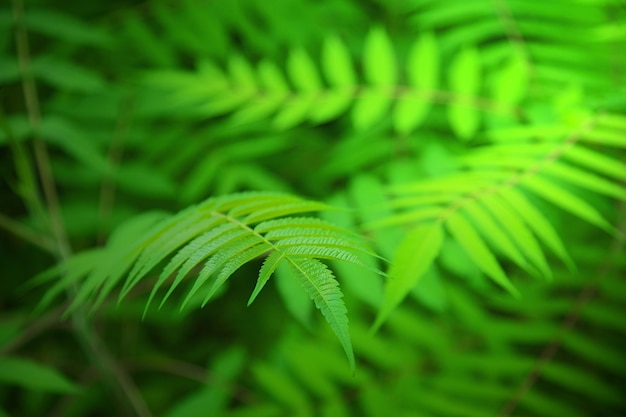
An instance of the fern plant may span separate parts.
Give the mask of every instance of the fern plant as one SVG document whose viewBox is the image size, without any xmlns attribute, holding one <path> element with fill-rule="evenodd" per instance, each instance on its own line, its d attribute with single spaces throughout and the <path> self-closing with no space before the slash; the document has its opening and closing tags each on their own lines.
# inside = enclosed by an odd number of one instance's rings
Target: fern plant
<svg viewBox="0 0 626 417">
<path fill-rule="evenodd" d="M 623 82 L 623 7 L 611 0 L 505 1 L 338 1 L 322 5 L 308 0 L 275 0 L 271 7 L 255 1 L 163 0 L 146 4 L 94 2 L 60 11 L 46 0 L 29 3 L 13 0 L 10 8 L 0 9 L 0 81 L 2 89 L 0 147 L 7 150 L 0 166 L 7 187 L 0 211 L 2 260 L 17 270 L 0 285 L 0 350 L 0 415 L 90 415 L 106 409 L 108 414 L 148 416 L 419 415 L 617 415 L 624 411 L 618 388 L 626 374 L 620 359 L 624 291 L 618 277 L 623 270 L 626 122 Z M 315 305 L 327 322 L 320 325 L 310 313 Z"/>
<path fill-rule="evenodd" d="M 171 277 L 175 276 L 162 300 L 161 305 L 191 272 L 204 263 L 182 303 L 181 310 L 204 288 L 208 288 L 200 305 L 204 306 L 240 267 L 267 254 L 260 269 L 256 285 L 248 301 L 248 306 L 253 302 L 275 271 L 283 264 L 287 264 L 295 277 L 324 316 L 339 339 L 353 369 L 354 359 L 349 334 L 346 310 L 338 284 L 332 273 L 319 259 L 342 261 L 368 267 L 355 253 L 373 254 L 355 240 L 348 232 L 318 219 L 292 216 L 303 212 L 329 209 L 325 204 L 307 201 L 287 195 L 250 193 L 215 198 L 168 217 L 156 213 L 142 216 L 119 229 L 106 247 L 85 257 L 71 258 L 43 276 L 47 280 L 55 278 L 58 282 L 45 297 L 49 300 L 70 285 L 78 285 L 79 289 L 68 311 L 87 303 L 93 308 L 98 307 L 124 275 L 128 275 L 120 294 L 120 298 L 127 294 L 152 270 L 170 256 L 171 258 L 155 282 L 146 306 L 146 310 L 158 291 Z M 134 242 L 129 250 L 128 243 L 132 238 Z M 66 271 L 74 271 L 66 276 Z"/>
</svg>

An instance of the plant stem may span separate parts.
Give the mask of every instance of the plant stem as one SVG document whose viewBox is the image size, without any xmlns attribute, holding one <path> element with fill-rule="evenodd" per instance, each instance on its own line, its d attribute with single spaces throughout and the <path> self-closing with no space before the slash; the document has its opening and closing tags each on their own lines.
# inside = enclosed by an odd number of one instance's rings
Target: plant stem
<svg viewBox="0 0 626 417">
<path fill-rule="evenodd" d="M 70 257 L 72 253 L 63 222 L 59 199 L 46 145 L 39 136 L 38 131 L 41 124 L 41 113 L 36 83 L 31 71 L 30 49 L 28 39 L 28 35 L 23 23 L 24 13 L 24 7 L 23 0 L 12 0 L 15 28 L 15 38 L 24 96 L 30 126 L 33 132 L 33 148 L 40 181 L 46 201 L 47 215 L 55 246 L 55 252 L 58 262 L 62 262 Z M 111 384 L 114 389 L 121 388 L 138 417 L 151 417 L 152 415 L 138 389 L 132 380 L 117 363 L 97 334 L 92 325 L 88 320 L 84 309 L 76 309 L 72 314 L 72 322 L 74 331 L 83 348 L 103 373 L 110 376 Z M 36 189 L 30 166 L 26 162 L 25 153 L 18 153 L 16 162 L 19 171 L 31 191 Z M 43 206 L 38 194 L 34 194 L 27 200 L 27 204 L 32 204 L 38 207 Z M 76 287 L 68 288 L 68 299 L 73 299 L 77 292 Z"/>
<path fill-rule="evenodd" d="M 45 236 L 39 234 L 29 228 L 5 215 L 0 212 L 0 227 L 6 230 L 14 235 L 43 249 L 48 252 L 55 253 L 55 246 L 53 242 Z"/>
</svg>

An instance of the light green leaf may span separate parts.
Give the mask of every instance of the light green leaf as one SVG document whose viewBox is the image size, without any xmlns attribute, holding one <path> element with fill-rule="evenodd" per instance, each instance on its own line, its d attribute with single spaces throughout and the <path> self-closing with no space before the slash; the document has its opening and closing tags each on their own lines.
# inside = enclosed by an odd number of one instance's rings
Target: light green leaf
<svg viewBox="0 0 626 417">
<path fill-rule="evenodd" d="M 580 165 L 590 171 L 595 171 L 597 172 L 619 180 L 626 181 L 626 164 L 622 161 L 586 147 L 578 146 L 573 146 L 566 149 L 564 153 L 564 157 Z"/>
<path fill-rule="evenodd" d="M 442 226 L 440 222 L 428 222 L 417 227 L 407 235 L 398 247 L 389 272 L 390 278 L 387 282 L 384 299 L 373 327 L 378 328 L 407 295 L 418 283 L 420 279 L 428 270 L 438 255 L 444 238 Z"/>
<path fill-rule="evenodd" d="M 547 180 L 536 176 L 530 176 L 524 179 L 521 184 L 537 195 L 552 203 L 558 207 L 609 232 L 613 232 L 613 228 L 594 207 L 577 196 Z"/>
<path fill-rule="evenodd" d="M 354 100 L 355 87 L 347 89 L 331 91 L 327 91 L 318 98 L 318 105 L 312 109 L 309 115 L 310 120 L 316 123 L 323 123 L 337 118 L 348 109 Z"/>
<path fill-rule="evenodd" d="M 482 271 L 491 278 L 498 284 L 515 296 L 519 296 L 518 292 L 512 284 L 498 263 L 492 252 L 488 248 L 469 222 L 466 220 L 457 212 L 448 217 L 446 225 L 448 229 L 454 238 Z"/>
<path fill-rule="evenodd" d="M 217 276 L 206 296 L 203 305 L 208 301 L 235 271 L 245 264 L 257 258 L 272 249 L 271 245 L 265 242 L 257 243 L 256 239 L 250 239 L 251 242 L 246 244 L 244 248 L 237 253 L 221 263 Z"/>
<path fill-rule="evenodd" d="M 493 216 L 488 213 L 477 201 L 472 201 L 463 206 L 463 210 L 469 213 L 481 234 L 491 241 L 492 245 L 515 262 L 518 265 L 527 270 L 530 270 L 529 266 L 522 254 L 505 231 L 505 229 L 496 223 Z"/>
<path fill-rule="evenodd" d="M 15 385 L 19 386 L 25 389 L 32 390 L 70 394 L 78 392 L 79 388 L 70 380 L 53 368 L 30 360 L 14 357 L 0 357 L 0 382 L 4 384 Z"/>
<path fill-rule="evenodd" d="M 306 120 L 311 109 L 315 103 L 316 95 L 310 94 L 302 94 L 292 98 L 284 103 L 284 108 L 274 117 L 273 122 L 274 127 L 279 130 L 286 130 L 299 124 Z"/>
<path fill-rule="evenodd" d="M 432 94 L 438 89 L 439 67 L 439 53 L 436 38 L 430 31 L 419 37 L 410 50 L 407 62 L 407 73 L 410 90 L 400 97 L 396 105 L 393 115 L 393 122 L 395 130 L 402 134 L 408 134 L 420 125 L 427 115 L 432 105 Z"/>
<path fill-rule="evenodd" d="M 521 219 L 509 204 L 497 194 L 492 194 L 483 197 L 481 200 L 482 205 L 492 214 L 493 218 L 497 219 L 500 224 L 502 229 L 507 231 L 509 236 L 515 242 L 522 252 L 542 273 L 545 277 L 551 277 L 552 273 L 541 248 L 534 236 Z"/>
<path fill-rule="evenodd" d="M 314 259 L 289 259 L 289 264 L 301 282 L 310 298 L 313 300 L 316 306 L 322 313 L 338 338 L 349 360 L 350 367 L 354 373 L 355 365 L 355 361 L 348 326 L 347 310 L 342 299 L 343 296 L 340 290 L 337 282 L 331 271 L 322 263 Z"/>
<path fill-rule="evenodd" d="M 504 188 L 500 190 L 500 196 L 505 199 L 508 203 L 534 232 L 548 248 L 550 248 L 571 270 L 575 269 L 574 263 L 565 248 L 561 239 L 550 222 L 535 206 L 531 204 L 521 192 L 514 188 Z"/>
<path fill-rule="evenodd" d="M 597 121 L 601 127 L 610 128 L 618 130 L 626 130 L 626 118 L 624 115 L 604 112 L 598 116 Z"/>
<path fill-rule="evenodd" d="M 213 278 L 212 285 L 203 302 L 204 306 L 214 294 L 225 282 L 231 276 L 227 274 L 220 274 L 215 278 L 212 276 L 223 267 L 228 266 L 230 261 L 237 262 L 240 256 L 246 257 L 250 254 L 249 249 L 256 248 L 263 243 L 263 238 L 255 235 L 251 235 L 245 231 L 241 231 L 241 233 L 234 233 L 209 245 L 213 254 L 209 257 L 204 266 L 198 275 L 192 287 L 187 294 L 181 305 L 181 311 L 185 308 L 187 304 L 192 298 L 207 282 L 211 278 Z M 250 260 L 270 249 L 265 244 L 263 250 L 259 250 L 256 255 L 252 256 Z M 206 253 L 202 253 L 203 257 L 207 257 Z"/>
<path fill-rule="evenodd" d="M 368 129 L 384 118 L 392 102 L 391 92 L 387 89 L 381 88 L 370 88 L 363 91 L 358 98 L 352 110 L 352 119 L 355 130 L 359 131 Z"/>
<path fill-rule="evenodd" d="M 426 94 L 406 93 L 397 99 L 392 115 L 393 119 L 392 118 L 394 129 L 399 133 L 405 135 L 409 134 L 421 124 L 426 117 L 431 107 L 430 97 Z"/>
<path fill-rule="evenodd" d="M 258 88 L 256 84 L 255 74 L 249 63 L 242 56 L 234 55 L 228 59 L 228 72 L 230 76 L 231 87 L 232 89 L 231 93 L 235 93 L 237 96 L 248 98 L 258 93 Z"/>
<path fill-rule="evenodd" d="M 365 40 L 363 55 L 363 69 L 365 74 L 365 78 L 368 83 L 377 86 L 383 86 L 388 87 L 395 86 L 397 81 L 397 75 L 396 60 L 392 44 L 385 30 L 379 27 L 370 30 Z"/>
<path fill-rule="evenodd" d="M 428 32 L 421 35 L 413 45 L 409 53 L 407 65 L 407 72 L 409 84 L 412 87 L 420 90 L 433 91 L 438 88 L 438 83 L 440 67 L 437 40 L 432 32 Z"/>
<path fill-rule="evenodd" d="M 626 130 L 619 130 L 596 128 L 582 133 L 581 141 L 593 144 L 626 148 Z"/>
<path fill-rule="evenodd" d="M 553 163 L 546 166 L 543 171 L 561 180 L 589 190 L 599 194 L 603 194 L 612 197 L 624 200 L 626 199 L 626 188 L 594 174 L 583 171 L 577 168 L 560 163 Z M 626 164 L 623 167 L 626 173 Z"/>
<path fill-rule="evenodd" d="M 283 104 L 285 96 L 283 95 L 267 95 L 257 101 L 252 100 L 236 111 L 231 117 L 232 125 L 239 126 L 248 123 L 264 120 L 271 115 Z"/>
<path fill-rule="evenodd" d="M 339 37 L 335 36 L 330 36 L 325 39 L 322 51 L 321 63 L 324 74 L 330 85 L 337 87 L 352 87 L 356 85 L 356 77 L 352 63 L 352 59 L 346 47 Z"/>
<path fill-rule="evenodd" d="M 263 88 L 265 88 L 268 92 L 288 94 L 289 92 L 289 87 L 283 75 L 276 65 L 272 61 L 265 60 L 258 64 L 257 71 L 259 80 Z"/>
<path fill-rule="evenodd" d="M 455 56 L 450 64 L 449 75 L 449 83 L 451 92 L 455 94 L 455 98 L 448 108 L 448 115 L 452 129 L 460 139 L 466 140 L 472 138 L 478 129 L 480 122 L 480 115 L 477 110 L 474 101 L 480 90 L 480 60 L 478 52 L 475 48 L 465 48 Z"/>
<path fill-rule="evenodd" d="M 322 84 L 315 63 L 303 49 L 295 49 L 290 54 L 287 60 L 287 72 L 296 89 L 297 89 L 303 92 L 319 92 L 322 88 Z"/>
<path fill-rule="evenodd" d="M 525 97 L 528 86 L 528 73 L 527 64 L 524 58 L 518 53 L 512 55 L 501 70 L 495 74 L 495 78 L 493 84 L 493 94 L 495 102 L 510 106 L 516 106 Z"/>
<path fill-rule="evenodd" d="M 272 252 L 265 260 L 260 270 L 257 282 L 255 287 L 250 297 L 248 303 L 248 307 L 252 304 L 271 276 L 280 264 L 285 258 L 285 254 L 280 252 Z"/>
</svg>

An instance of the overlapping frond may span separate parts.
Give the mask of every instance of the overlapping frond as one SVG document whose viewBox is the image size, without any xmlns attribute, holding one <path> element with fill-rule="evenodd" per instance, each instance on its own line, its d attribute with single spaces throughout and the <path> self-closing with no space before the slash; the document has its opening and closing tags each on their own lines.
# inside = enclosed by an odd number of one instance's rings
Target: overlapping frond
<svg viewBox="0 0 626 417">
<path fill-rule="evenodd" d="M 145 78 L 151 84 L 171 91 L 172 102 L 187 106 L 192 105 L 207 117 L 228 115 L 233 125 L 269 120 L 274 128 L 285 129 L 306 122 L 318 124 L 349 114 L 354 130 L 364 131 L 389 117 L 395 131 L 404 135 L 409 134 L 423 124 L 435 103 L 449 105 L 448 116 L 450 126 L 458 137 L 465 139 L 472 138 L 480 126 L 484 113 L 494 113 L 515 120 L 517 104 L 524 98 L 527 73 L 515 55 L 501 69 L 494 69 L 488 76 L 498 80 L 488 88 L 478 49 L 468 46 L 455 52 L 450 60 L 449 75 L 445 78 L 440 63 L 442 53 L 434 33 L 424 33 L 413 42 L 406 59 L 400 59 L 387 32 L 378 26 L 368 33 L 362 48 L 362 75 L 357 69 L 357 63 L 342 39 L 337 36 L 327 36 L 323 43 L 320 56 L 313 56 L 302 47 L 289 51 L 284 70 L 277 62 L 266 59 L 255 65 L 242 55 L 230 55 L 224 66 L 208 61 L 200 61 L 196 72 L 170 71 L 152 71 Z M 509 85 L 515 85 L 519 88 L 512 92 Z"/>
<path fill-rule="evenodd" d="M 626 190 L 623 185 L 626 169 L 622 159 L 597 152 L 591 145 L 600 145 L 626 148 L 626 117 L 614 114 L 599 114 L 582 121 L 577 128 L 563 134 L 567 126 L 534 127 L 495 131 L 490 136 L 498 139 L 495 143 L 465 154 L 458 159 L 460 170 L 449 175 L 396 187 L 395 196 L 390 203 L 398 211 L 375 222 L 375 226 L 410 225 L 411 231 L 398 246 L 390 274 L 396 278 L 388 282 L 387 294 L 377 321 L 378 326 L 428 270 L 442 249 L 444 231 L 459 244 L 478 268 L 496 283 L 514 294 L 518 293 L 500 265 L 503 259 L 533 275 L 552 276 L 548 252 L 573 268 L 573 263 L 555 226 L 543 212 L 537 199 L 543 200 L 579 219 L 612 233 L 618 233 L 597 207 L 581 196 L 585 194 L 626 201 Z"/>
<path fill-rule="evenodd" d="M 327 205 L 287 195 L 266 193 L 245 193 L 214 198 L 173 215 L 158 214 L 142 216 L 117 231 L 104 249 L 78 255 L 42 277 L 47 280 L 52 275 L 61 275 L 61 279 L 49 292 L 43 302 L 48 302 L 68 285 L 80 282 L 79 289 L 69 310 L 88 304 L 95 308 L 103 303 L 120 281 L 124 281 L 119 299 L 126 295 L 160 265 L 164 265 L 152 287 L 145 312 L 162 287 L 169 286 L 161 301 L 161 305 L 184 280 L 192 282 L 180 307 L 184 308 L 193 299 L 202 294 L 202 305 L 206 304 L 219 289 L 241 266 L 261 257 L 267 256 L 259 272 L 257 284 L 249 300 L 251 304 L 281 263 L 288 264 L 312 301 L 322 313 L 339 339 L 353 367 L 354 363 L 348 330 L 347 313 L 338 284 L 332 273 L 320 260 L 342 261 L 375 270 L 361 259 L 361 255 L 372 254 L 353 234 L 320 219 L 293 216 L 302 213 L 329 209 Z"/>
<path fill-rule="evenodd" d="M 618 319 L 623 312 L 626 290 L 617 269 L 606 272 L 597 265 L 582 261 L 579 265 L 585 276 L 574 278 L 565 268 L 555 267 L 555 281 L 548 286 L 526 280 L 517 286 L 524 297 L 516 301 L 506 296 L 485 297 L 483 290 L 471 290 L 463 283 L 451 281 L 445 284 L 449 305 L 447 314 L 433 314 L 408 305 L 402 306 L 389 318 L 385 331 L 373 336 L 362 322 L 352 324 L 354 350 L 367 366 L 360 367 L 354 379 L 341 364 L 341 357 L 318 338 L 286 337 L 277 347 L 280 360 L 269 358 L 252 364 L 254 383 L 263 394 L 263 401 L 238 406 L 231 412 L 254 413 L 273 407 L 275 415 L 299 412 L 304 415 L 361 416 L 412 415 L 416 409 L 435 417 L 457 415 L 484 416 L 507 416 L 522 413 L 539 416 L 604 414 L 619 413 L 623 406 L 619 385 L 626 376 L 626 368 L 620 359 L 626 325 Z M 606 343 L 597 342 L 598 334 L 609 335 Z M 606 252 L 606 247 L 590 249 L 597 254 Z M 585 295 L 577 300 L 571 297 L 572 291 Z M 595 276 L 592 283 L 587 276 Z M 595 297 L 587 297 L 595 290 Z"/>
</svg>

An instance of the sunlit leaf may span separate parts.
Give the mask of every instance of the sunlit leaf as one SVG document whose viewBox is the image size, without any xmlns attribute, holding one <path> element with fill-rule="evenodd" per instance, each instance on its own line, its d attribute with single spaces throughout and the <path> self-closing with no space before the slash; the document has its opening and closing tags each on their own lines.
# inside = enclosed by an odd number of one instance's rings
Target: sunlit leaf
<svg viewBox="0 0 626 417">
<path fill-rule="evenodd" d="M 415 228 L 399 245 L 389 273 L 391 277 L 387 282 L 383 303 L 379 311 L 374 327 L 378 328 L 388 317 L 393 310 L 418 283 L 420 279 L 428 270 L 439 253 L 443 239 L 443 231 L 440 222 L 428 222 Z"/>
<path fill-rule="evenodd" d="M 397 67 L 394 49 L 388 36 L 385 30 L 380 27 L 375 27 L 370 30 L 365 40 L 363 55 L 363 64 L 366 81 L 370 84 L 377 86 L 384 86 L 388 87 L 396 85 L 397 79 Z"/>
<path fill-rule="evenodd" d="M 452 129 L 459 138 L 466 140 L 472 138 L 478 129 L 480 122 L 480 115 L 474 102 L 480 90 L 481 85 L 480 80 L 481 71 L 480 66 L 480 60 L 478 52 L 475 48 L 465 48 L 453 58 L 449 68 L 449 82 L 451 91 L 456 95 L 448 109 L 448 115 Z"/>
<path fill-rule="evenodd" d="M 470 223 L 459 214 L 456 213 L 447 218 L 446 225 L 451 234 L 483 272 L 491 278 L 498 284 L 515 296 L 520 295 L 506 275 L 497 261 L 493 253 L 485 244 Z"/>
<path fill-rule="evenodd" d="M 537 176 L 527 177 L 523 182 L 522 185 L 534 193 L 564 210 L 605 230 L 612 231 L 613 227 L 609 224 L 595 208 L 581 198 L 558 186 L 546 179 L 541 178 Z"/>
<path fill-rule="evenodd" d="M 339 87 L 354 86 L 356 83 L 356 77 L 354 71 L 351 57 L 346 47 L 339 37 L 335 36 L 328 36 L 325 40 L 322 52 L 322 60 L 321 62 L 325 77 L 332 86 Z"/>
</svg>

